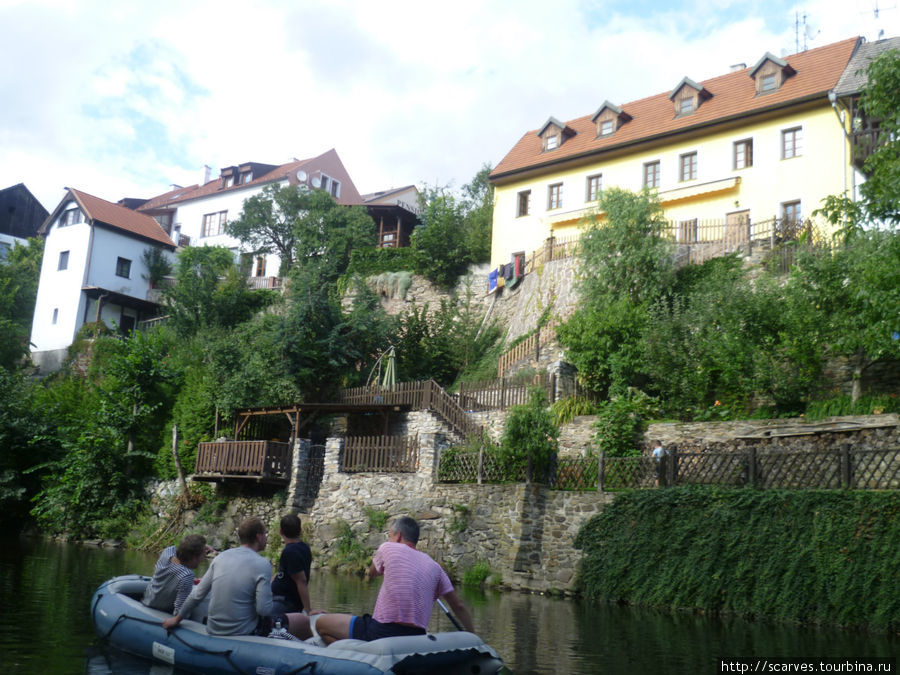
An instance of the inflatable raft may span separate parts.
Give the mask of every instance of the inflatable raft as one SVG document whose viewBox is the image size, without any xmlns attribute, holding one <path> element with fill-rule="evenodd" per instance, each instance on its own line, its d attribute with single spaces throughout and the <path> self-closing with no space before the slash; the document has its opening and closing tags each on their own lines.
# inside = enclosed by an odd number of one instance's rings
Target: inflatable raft
<svg viewBox="0 0 900 675">
<path fill-rule="evenodd" d="M 182 621 L 174 630 L 168 632 L 160 626 L 167 614 L 144 606 L 140 600 L 150 577 L 134 575 L 115 577 L 95 590 L 91 603 L 91 615 L 97 634 L 121 651 L 166 664 L 187 672 L 260 675 L 283 675 L 299 673 L 355 675 L 385 673 L 412 674 L 477 673 L 481 674 L 508 673 L 497 653 L 474 634 L 466 632 L 449 632 L 407 637 L 386 638 L 369 642 L 354 640 L 340 640 L 326 647 L 299 640 L 288 640 L 251 636 L 212 636 L 207 633 L 201 617 L 195 615 Z"/>
</svg>

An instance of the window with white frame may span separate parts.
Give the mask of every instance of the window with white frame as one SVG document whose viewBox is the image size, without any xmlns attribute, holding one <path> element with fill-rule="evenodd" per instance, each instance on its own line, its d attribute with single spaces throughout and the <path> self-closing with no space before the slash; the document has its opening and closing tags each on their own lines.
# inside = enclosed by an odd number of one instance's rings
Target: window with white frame
<svg viewBox="0 0 900 675">
<path fill-rule="evenodd" d="M 201 237 L 209 237 L 219 235 L 225 233 L 225 226 L 227 219 L 227 210 L 203 215 L 203 220 L 201 233 Z"/>
<path fill-rule="evenodd" d="M 59 221 L 59 226 L 61 227 L 80 223 L 84 222 L 84 214 L 78 207 L 68 209 L 61 214 Z"/>
</svg>

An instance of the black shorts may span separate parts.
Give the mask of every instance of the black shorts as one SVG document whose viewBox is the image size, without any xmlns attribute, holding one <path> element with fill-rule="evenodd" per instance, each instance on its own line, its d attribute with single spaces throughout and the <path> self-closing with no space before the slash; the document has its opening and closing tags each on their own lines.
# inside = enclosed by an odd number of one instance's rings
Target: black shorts
<svg viewBox="0 0 900 675">
<path fill-rule="evenodd" d="M 421 635 L 425 634 L 426 630 L 422 628 L 395 623 L 382 623 L 375 620 L 368 614 L 361 616 L 352 616 L 349 633 L 351 638 L 360 640 L 369 641 L 387 637 Z"/>
<path fill-rule="evenodd" d="M 277 620 L 281 621 L 282 628 L 289 631 L 289 620 L 285 614 L 277 614 L 269 616 L 260 616 L 255 630 L 252 634 L 257 636 L 268 637 L 275 626 Z"/>
</svg>

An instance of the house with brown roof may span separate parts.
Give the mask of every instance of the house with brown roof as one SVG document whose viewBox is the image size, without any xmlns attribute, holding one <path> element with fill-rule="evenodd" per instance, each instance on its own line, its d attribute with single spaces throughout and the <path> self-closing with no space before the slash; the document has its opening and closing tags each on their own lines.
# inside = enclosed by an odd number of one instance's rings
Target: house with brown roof
<svg viewBox="0 0 900 675">
<path fill-rule="evenodd" d="M 226 233 L 225 224 L 240 215 L 245 200 L 260 193 L 266 185 L 276 184 L 298 186 L 327 191 L 341 205 L 361 205 L 363 200 L 335 150 L 330 150 L 315 157 L 278 165 L 250 162 L 221 168 L 217 177 L 205 176 L 203 183 L 184 187 L 175 186 L 172 190 L 137 204 L 128 204 L 139 212 L 155 219 L 179 246 L 224 246 L 231 249 L 237 259 L 243 255 L 247 259 L 250 275 L 260 287 L 273 285 L 282 261 L 275 251 L 247 251 L 240 242 Z"/>
<path fill-rule="evenodd" d="M 65 195 L 37 232 L 46 239 L 31 335 L 31 359 L 44 372 L 57 371 L 80 328 L 86 323 L 101 321 L 125 333 L 133 330 L 138 322 L 155 314 L 157 306 L 150 294 L 150 280 L 144 257 L 146 251 L 157 250 L 172 259 L 176 245 L 153 217 L 68 187 Z"/>
<path fill-rule="evenodd" d="M 751 66 L 740 64 L 724 74 L 700 82 L 685 76 L 666 91 L 628 103 L 599 102 L 595 111 L 567 122 L 551 117 L 542 126 L 526 132 L 492 171 L 490 178 L 495 190 L 491 264 L 507 264 L 514 254 L 541 249 L 549 238 L 577 237 L 583 226 L 582 219 L 597 212 L 598 198 L 610 185 L 636 191 L 646 188 L 656 193 L 680 243 L 699 242 L 711 223 L 719 233 L 735 229 L 752 239 L 757 224 L 775 228 L 803 222 L 828 195 L 850 191 L 857 177 L 834 89 L 863 43 L 861 38 L 852 38 L 782 58 L 766 52 Z"/>
<path fill-rule="evenodd" d="M 419 191 L 415 185 L 408 185 L 403 187 L 384 190 L 362 195 L 363 204 L 376 226 L 377 248 L 391 248 L 406 247 L 410 245 L 410 237 L 414 228 L 419 222 Z"/>
</svg>

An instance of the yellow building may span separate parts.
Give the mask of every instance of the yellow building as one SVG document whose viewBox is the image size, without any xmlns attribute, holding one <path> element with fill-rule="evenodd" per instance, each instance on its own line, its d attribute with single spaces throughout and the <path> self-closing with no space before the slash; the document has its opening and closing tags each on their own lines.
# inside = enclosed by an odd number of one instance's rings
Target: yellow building
<svg viewBox="0 0 900 675">
<path fill-rule="evenodd" d="M 767 53 L 752 67 L 742 65 L 723 75 L 698 83 L 686 77 L 666 92 L 618 106 L 606 100 L 594 113 L 565 122 L 551 117 L 541 128 L 526 132 L 490 174 L 495 191 L 491 264 L 509 263 L 513 254 L 539 250 L 551 235 L 562 239 L 577 236 L 581 219 L 596 208 L 597 198 L 604 188 L 614 186 L 636 191 L 646 186 L 656 191 L 677 240 L 683 243 L 701 242 L 730 231 L 740 231 L 740 236 L 762 239 L 809 216 L 827 195 L 845 193 L 855 184 L 850 150 L 833 90 L 863 40 L 854 38 L 782 58 Z"/>
</svg>

